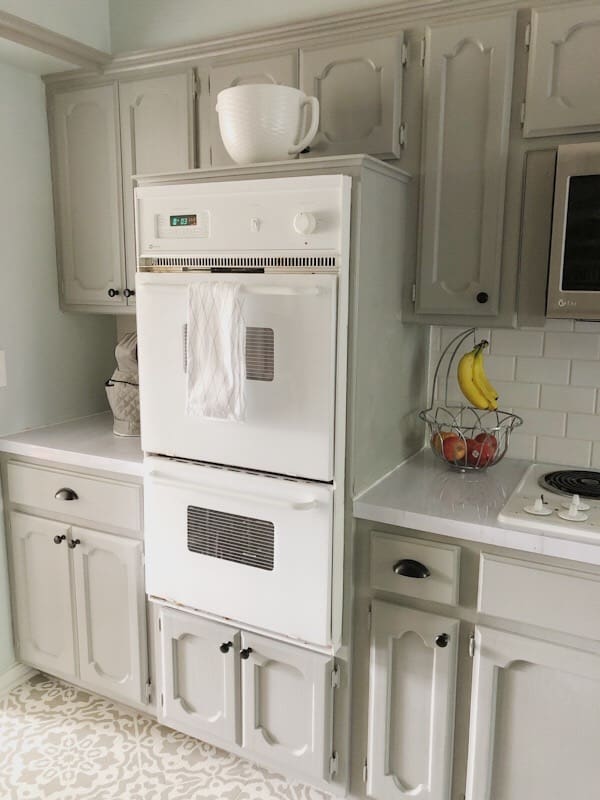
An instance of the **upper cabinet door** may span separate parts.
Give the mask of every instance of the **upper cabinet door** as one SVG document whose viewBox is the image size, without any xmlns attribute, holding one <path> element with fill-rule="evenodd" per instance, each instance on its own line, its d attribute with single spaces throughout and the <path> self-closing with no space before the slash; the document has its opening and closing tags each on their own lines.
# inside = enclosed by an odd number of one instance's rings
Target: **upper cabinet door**
<svg viewBox="0 0 600 800">
<path fill-rule="evenodd" d="M 589 5 L 571 4 L 558 7 L 536 10 L 532 13 L 530 48 L 523 136 L 530 137 L 600 130 L 600 5 L 596 3 Z"/>
<path fill-rule="evenodd" d="M 78 623 L 80 678 L 101 693 L 140 703 L 146 702 L 144 689 L 147 678 L 147 654 L 145 600 L 142 559 L 142 542 L 122 537 L 74 527 L 71 532 L 71 543 L 78 542 L 72 550 Z"/>
<path fill-rule="evenodd" d="M 402 67 L 401 63 L 402 35 L 343 44 L 326 45 L 300 51 L 300 88 L 308 95 L 316 95 L 320 105 L 320 119 L 318 132 L 310 147 L 310 156 L 325 156 L 352 153 L 366 153 L 383 157 L 397 158 L 400 153 L 400 132 L 402 93 Z"/>
<path fill-rule="evenodd" d="M 427 29 L 423 117 L 420 264 L 417 279 L 416 309 L 418 313 L 493 315 L 498 312 L 502 254 L 503 224 L 515 37 L 515 14 L 434 26 Z"/>
<path fill-rule="evenodd" d="M 51 102 L 50 116 L 53 150 L 53 174 L 57 229 L 57 245 L 63 304 L 119 306 L 126 302 L 122 292 L 125 288 L 117 94 L 116 85 L 111 84 L 55 94 Z"/>
<path fill-rule="evenodd" d="M 373 602 L 372 614 L 368 738 L 368 796 L 382 800 L 446 800 L 450 798 L 459 621 L 379 602 Z"/>
<path fill-rule="evenodd" d="M 67 544 L 69 528 L 62 523 L 45 520 L 18 513 L 10 513 L 11 530 L 12 572 L 16 620 L 17 654 L 23 661 L 54 674 L 69 678 L 75 676 L 76 670 L 73 609 L 69 560 L 69 551 Z"/>
<path fill-rule="evenodd" d="M 153 77 L 132 81 L 120 81 L 119 88 L 123 190 L 127 284 L 129 291 L 133 290 L 135 281 L 136 261 L 133 188 L 132 175 L 185 170 L 194 166 L 194 83 L 192 69 L 176 74 Z"/>
<path fill-rule="evenodd" d="M 332 718 L 332 659 L 328 656 L 252 634 L 244 632 L 242 646 L 243 748 L 293 771 L 319 780 L 329 777 L 329 758 L 331 754 Z"/>
<path fill-rule="evenodd" d="M 261 84 L 270 83 L 298 87 L 298 60 L 297 51 L 243 62 L 215 64 L 209 68 L 209 83 L 208 108 L 204 105 L 200 112 L 207 116 L 209 121 L 209 154 L 203 158 L 203 163 L 209 159 L 212 166 L 228 166 L 234 164 L 222 143 L 216 106 L 218 93 L 226 88 L 246 84 Z"/>
<path fill-rule="evenodd" d="M 539 640 L 479 627 L 476 631 L 476 645 L 473 678 L 466 799 L 471 800 L 549 800 L 553 798 L 591 798 L 597 796 L 600 779 L 600 762 L 598 758 L 598 742 L 600 738 L 600 655 Z"/>
<path fill-rule="evenodd" d="M 163 607 L 160 611 L 159 664 L 159 690 L 162 701 L 158 705 L 158 719 L 175 729 L 206 741 L 216 741 L 221 744 L 239 744 L 240 703 L 239 698 L 239 662 L 240 632 L 234 629 L 191 614 Z"/>
</svg>

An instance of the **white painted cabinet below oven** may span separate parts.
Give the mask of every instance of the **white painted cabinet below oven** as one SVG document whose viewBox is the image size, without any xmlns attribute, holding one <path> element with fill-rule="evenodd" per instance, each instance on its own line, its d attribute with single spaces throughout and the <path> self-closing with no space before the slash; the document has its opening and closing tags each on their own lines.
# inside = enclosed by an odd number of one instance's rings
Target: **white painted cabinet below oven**
<svg viewBox="0 0 600 800">
<path fill-rule="evenodd" d="M 66 542 L 70 527 L 62 523 L 13 512 L 10 516 L 11 538 L 12 583 L 14 603 L 17 652 L 20 659 L 52 674 L 67 678 L 75 674 L 76 668 L 75 644 L 73 630 L 74 620 L 69 552 Z"/>
<path fill-rule="evenodd" d="M 241 656 L 242 664 L 243 743 L 245 749 L 260 758 L 274 759 L 283 767 L 320 779 L 329 777 L 329 759 L 331 755 L 331 737 L 333 712 L 332 697 L 332 676 L 333 662 L 331 657 L 243 631 Z"/>
<path fill-rule="evenodd" d="M 161 608 L 159 618 L 159 632 L 160 652 L 157 659 L 159 670 L 158 680 L 160 695 L 158 706 L 158 717 L 160 721 L 176 729 L 201 739 L 215 740 L 224 745 L 239 744 L 241 711 L 239 697 L 240 632 L 236 629 L 207 620 L 201 617 L 168 608 Z"/>
<path fill-rule="evenodd" d="M 142 552 L 144 544 L 140 541 L 73 526 L 70 541 L 79 543 L 72 549 L 79 653 L 79 672 L 81 680 L 96 687 L 98 691 L 138 703 L 145 702 L 145 686 L 147 679 L 147 655 L 145 605 Z"/>
</svg>

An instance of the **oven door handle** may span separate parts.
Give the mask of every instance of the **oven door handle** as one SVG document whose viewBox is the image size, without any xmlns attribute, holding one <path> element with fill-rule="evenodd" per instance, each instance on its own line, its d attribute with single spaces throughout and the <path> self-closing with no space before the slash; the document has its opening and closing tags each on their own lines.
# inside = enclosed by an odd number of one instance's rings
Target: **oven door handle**
<svg viewBox="0 0 600 800">
<path fill-rule="evenodd" d="M 155 471 L 149 471 L 148 476 L 154 483 L 174 488 L 188 488 L 218 497 L 234 498 L 240 500 L 250 501 L 254 504 L 260 503 L 281 508 L 285 508 L 297 511 L 307 511 L 315 509 L 319 506 L 319 500 L 313 499 L 306 501 L 297 501 L 276 498 L 267 496 L 259 496 L 231 491 L 210 488 L 206 488 L 196 483 L 190 481 L 180 480 L 176 480 L 166 477 Z"/>
</svg>

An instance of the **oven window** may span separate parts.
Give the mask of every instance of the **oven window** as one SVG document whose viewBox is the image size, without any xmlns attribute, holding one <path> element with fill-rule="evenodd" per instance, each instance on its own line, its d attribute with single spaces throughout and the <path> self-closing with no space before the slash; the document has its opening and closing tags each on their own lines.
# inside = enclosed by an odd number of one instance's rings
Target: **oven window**
<svg viewBox="0 0 600 800">
<path fill-rule="evenodd" d="M 566 291 L 600 291 L 600 175 L 577 175 L 570 177 L 569 183 L 562 279 L 562 289 Z"/>
<path fill-rule="evenodd" d="M 189 551 L 220 559 L 231 561 L 264 570 L 274 570 L 274 527 L 273 522 L 218 511 L 207 508 L 187 506 L 187 545 Z"/>
</svg>

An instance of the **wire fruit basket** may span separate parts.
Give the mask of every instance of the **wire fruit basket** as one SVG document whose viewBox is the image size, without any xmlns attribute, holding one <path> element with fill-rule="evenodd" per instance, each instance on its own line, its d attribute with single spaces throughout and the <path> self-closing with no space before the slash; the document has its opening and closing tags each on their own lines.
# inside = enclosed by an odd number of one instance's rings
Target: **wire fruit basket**
<svg viewBox="0 0 600 800">
<path fill-rule="evenodd" d="M 487 342 L 483 341 L 477 344 L 475 340 L 475 328 L 471 328 L 455 336 L 442 352 L 435 371 L 429 408 L 419 412 L 419 418 L 425 422 L 428 428 L 430 446 L 435 455 L 451 468 L 461 471 L 481 470 L 497 464 L 506 454 L 512 431 L 523 423 L 522 418 L 515 414 L 495 408 L 482 409 L 458 403 L 449 403 L 448 394 L 450 377 L 456 357 L 463 344 L 472 334 L 475 348 L 486 348 Z M 438 379 L 445 363 L 446 368 L 443 405 L 436 405 Z"/>
</svg>

